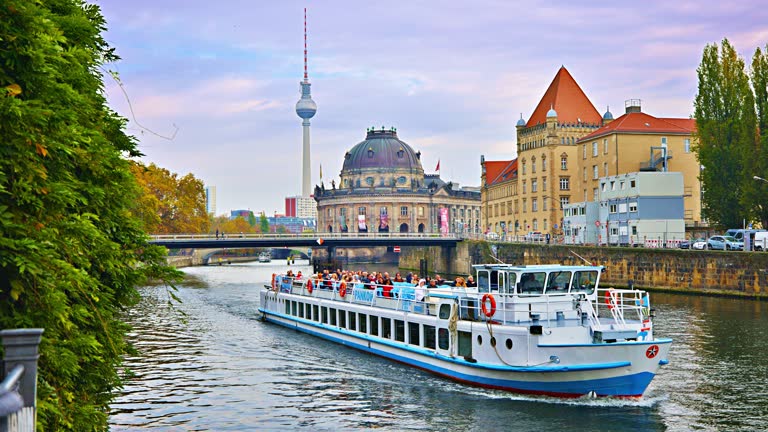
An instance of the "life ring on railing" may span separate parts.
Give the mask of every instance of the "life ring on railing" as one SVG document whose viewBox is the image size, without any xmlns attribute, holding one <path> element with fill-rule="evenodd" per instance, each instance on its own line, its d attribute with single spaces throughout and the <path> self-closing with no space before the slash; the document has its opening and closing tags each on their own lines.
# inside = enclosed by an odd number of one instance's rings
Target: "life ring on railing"
<svg viewBox="0 0 768 432">
<path fill-rule="evenodd" d="M 482 297 L 481 304 L 482 312 L 486 317 L 491 318 L 495 314 L 496 310 L 496 303 L 495 299 L 492 294 L 487 293 Z M 490 308 L 486 307 L 487 300 L 490 300 Z"/>
<path fill-rule="evenodd" d="M 306 286 L 306 288 L 309 294 L 312 294 L 313 288 L 312 280 L 310 279 L 308 279 Z"/>
<path fill-rule="evenodd" d="M 344 298 L 346 296 L 347 290 L 346 283 L 343 281 L 342 281 L 339 288 L 339 293 L 340 297 Z"/>
<path fill-rule="evenodd" d="M 611 310 L 616 306 L 616 302 L 614 297 L 613 295 L 613 291 L 614 290 L 610 289 L 606 291 L 605 296 L 605 302 L 607 306 L 608 309 Z"/>
<path fill-rule="evenodd" d="M 271 285 L 273 290 L 276 290 L 276 275 L 274 272 L 272 275 L 271 281 Z"/>
</svg>

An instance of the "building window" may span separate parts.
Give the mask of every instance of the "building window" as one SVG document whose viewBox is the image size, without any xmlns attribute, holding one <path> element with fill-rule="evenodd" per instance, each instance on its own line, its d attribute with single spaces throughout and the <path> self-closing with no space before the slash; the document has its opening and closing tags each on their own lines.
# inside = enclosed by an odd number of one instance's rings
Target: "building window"
<svg viewBox="0 0 768 432">
<path fill-rule="evenodd" d="M 608 170 L 608 164 L 606 161 L 603 166 L 604 170 L 604 176 L 608 176 L 609 175 Z"/>
<path fill-rule="evenodd" d="M 667 137 L 661 137 L 661 145 L 662 147 L 666 147 L 667 145 Z"/>
<path fill-rule="evenodd" d="M 608 140 L 606 137 L 603 141 L 604 147 L 604 154 L 607 154 L 608 152 Z"/>
<path fill-rule="evenodd" d="M 542 210 L 545 211 L 547 210 L 547 197 L 544 197 L 542 201 Z"/>
<path fill-rule="evenodd" d="M 331 208 L 329 208 L 327 214 L 328 212 L 328 217 L 332 217 L 333 215 L 333 209 Z"/>
<path fill-rule="evenodd" d="M 538 221 L 537 219 L 533 219 L 533 223 L 532 221 L 533 226 L 533 230 L 538 230 Z"/>
<path fill-rule="evenodd" d="M 593 165 L 593 179 L 597 179 L 599 178 L 598 167 L 597 165 Z"/>
<path fill-rule="evenodd" d="M 522 174 L 525 175 L 526 173 L 526 163 L 524 160 L 522 163 Z"/>
<path fill-rule="evenodd" d="M 601 183 L 601 188 L 604 193 L 606 190 L 606 183 L 602 182 L 604 183 Z"/>
<path fill-rule="evenodd" d="M 636 186 L 636 182 L 633 178 L 633 180 L 630 180 L 630 186 L 631 188 L 635 188 Z"/>
<path fill-rule="evenodd" d="M 567 170 L 567 157 L 563 156 L 562 158 L 561 156 L 561 169 L 563 170 Z"/>
<path fill-rule="evenodd" d="M 547 179 L 546 177 L 542 177 L 542 189 L 545 193 L 547 190 Z"/>
<path fill-rule="evenodd" d="M 548 229 L 547 219 L 544 219 L 543 222 L 543 230 L 545 231 L 549 230 Z"/>
<path fill-rule="evenodd" d="M 401 206 L 401 213 L 400 211 L 401 216 L 407 216 L 408 214 L 408 207 L 406 206 Z"/>
<path fill-rule="evenodd" d="M 346 208 L 340 208 L 339 211 L 340 216 L 345 217 L 346 215 Z"/>
<path fill-rule="evenodd" d="M 598 144 L 597 142 L 593 142 L 592 145 L 592 156 L 594 157 L 598 156 Z"/>
<path fill-rule="evenodd" d="M 532 158 L 531 163 L 532 173 L 536 173 L 536 167 L 535 158 L 536 157 Z"/>
<path fill-rule="evenodd" d="M 599 191 L 598 193 L 598 188 L 593 188 L 593 201 L 597 202 L 598 201 Z"/>
<path fill-rule="evenodd" d="M 534 178 L 531 182 L 531 192 L 533 193 L 537 192 L 537 180 L 535 179 Z"/>
<path fill-rule="evenodd" d="M 541 168 L 542 172 L 546 171 L 546 157 L 542 156 L 542 161 L 541 159 L 542 164 Z"/>
<path fill-rule="evenodd" d="M 583 169 L 583 181 L 586 181 L 587 179 L 587 169 L 585 166 Z"/>
<path fill-rule="evenodd" d="M 418 215 L 419 217 L 423 217 L 424 215 L 424 207 L 418 207 Z"/>
<path fill-rule="evenodd" d="M 527 189 L 526 186 L 526 181 L 523 181 L 522 184 L 522 193 L 525 194 Z"/>
<path fill-rule="evenodd" d="M 615 181 L 611 181 L 610 184 L 610 190 L 612 191 L 616 190 L 616 188 Z"/>
<path fill-rule="evenodd" d="M 536 198 L 533 198 L 532 201 L 532 211 L 534 212 L 538 211 L 538 202 Z"/>
<path fill-rule="evenodd" d="M 684 149 L 685 153 L 690 153 L 690 139 L 685 139 L 684 142 Z"/>
<path fill-rule="evenodd" d="M 612 213 L 616 213 L 617 211 L 617 205 L 615 204 L 610 204 L 609 208 L 609 212 Z"/>
<path fill-rule="evenodd" d="M 567 177 L 561 177 L 560 180 L 560 190 L 569 190 L 569 178 Z"/>
<path fill-rule="evenodd" d="M 527 212 L 527 199 L 524 198 L 522 201 L 522 212 L 525 213 Z"/>
<path fill-rule="evenodd" d="M 569 204 L 569 197 L 561 197 L 560 200 L 560 207 L 563 208 Z"/>
<path fill-rule="evenodd" d="M 359 207 L 358 212 L 359 215 L 366 215 L 366 207 Z"/>
<path fill-rule="evenodd" d="M 629 205 L 629 212 L 637 212 L 637 202 L 630 202 Z"/>
<path fill-rule="evenodd" d="M 587 148 L 586 144 L 583 144 L 583 148 L 582 151 L 583 155 L 583 159 L 586 159 L 587 157 Z"/>
<path fill-rule="evenodd" d="M 387 215 L 388 213 L 387 207 L 381 207 L 380 210 L 380 215 Z"/>
</svg>

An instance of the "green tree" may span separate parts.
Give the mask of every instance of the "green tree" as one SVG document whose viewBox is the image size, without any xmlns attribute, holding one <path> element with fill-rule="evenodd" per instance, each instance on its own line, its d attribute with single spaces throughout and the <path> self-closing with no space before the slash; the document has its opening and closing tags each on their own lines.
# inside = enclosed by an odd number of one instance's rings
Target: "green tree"
<svg viewBox="0 0 768 432">
<path fill-rule="evenodd" d="M 751 81 L 755 97 L 758 131 L 754 153 L 749 159 L 751 166 L 749 174 L 768 179 L 768 44 L 763 51 L 757 48 L 753 57 L 751 68 Z M 745 204 L 750 213 L 750 220 L 760 221 L 763 228 L 768 228 L 768 183 L 756 181 L 753 177 L 752 182 L 745 195 Z"/>
<path fill-rule="evenodd" d="M 107 430 L 108 406 L 121 382 L 117 369 L 128 347 L 124 336 L 128 329 L 119 316 L 139 298 L 135 287 L 151 276 L 166 278 L 179 274 L 164 266 L 164 250 L 149 245 L 140 220 L 133 211 L 140 193 L 126 158 L 140 156 L 134 139 L 124 134 L 125 121 L 109 109 L 104 99 L 101 66 L 117 58 L 101 35 L 106 25 L 98 7 L 79 0 L 4 0 L 0 6 L 0 232 L 0 328 L 44 327 L 38 378 L 38 426 L 40 430 Z"/>
<path fill-rule="evenodd" d="M 694 103 L 697 126 L 697 142 L 696 149 L 699 161 L 704 168 L 700 174 L 704 191 L 702 202 L 702 213 L 713 225 L 727 228 L 741 225 L 742 219 L 747 216 L 742 208 L 746 188 L 751 187 L 753 174 L 747 171 L 754 147 L 756 124 L 754 101 L 744 63 L 728 40 L 724 38 L 721 51 L 717 44 L 707 45 L 704 50 L 702 61 L 698 69 L 698 91 Z"/>
<path fill-rule="evenodd" d="M 256 219 L 254 213 L 251 211 L 248 216 L 248 222 L 251 227 L 255 227 L 256 225 Z"/>
<path fill-rule="evenodd" d="M 268 233 L 270 232 L 270 228 L 268 220 L 265 214 L 265 213 L 262 212 L 260 216 L 260 229 L 262 233 Z"/>
</svg>

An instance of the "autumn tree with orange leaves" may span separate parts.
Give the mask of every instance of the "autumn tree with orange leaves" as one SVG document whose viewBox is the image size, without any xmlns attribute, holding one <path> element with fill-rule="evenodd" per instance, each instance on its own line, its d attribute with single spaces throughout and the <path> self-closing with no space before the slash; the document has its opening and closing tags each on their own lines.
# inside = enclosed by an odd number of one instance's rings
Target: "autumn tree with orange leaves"
<svg viewBox="0 0 768 432">
<path fill-rule="evenodd" d="M 148 166 L 138 163 L 134 163 L 131 168 L 134 175 L 143 192 L 142 197 L 136 202 L 135 215 L 144 222 L 146 232 L 153 234 L 195 233 L 208 233 L 210 224 L 205 205 L 205 191 L 203 182 L 190 173 L 180 177 L 166 169 L 159 167 L 152 163 Z"/>
</svg>

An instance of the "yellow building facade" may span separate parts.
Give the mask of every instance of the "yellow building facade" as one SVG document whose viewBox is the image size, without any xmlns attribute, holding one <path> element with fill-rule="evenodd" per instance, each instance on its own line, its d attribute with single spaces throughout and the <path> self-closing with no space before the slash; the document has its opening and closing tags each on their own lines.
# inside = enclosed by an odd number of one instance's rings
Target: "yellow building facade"
<svg viewBox="0 0 768 432">
<path fill-rule="evenodd" d="M 569 203 L 598 200 L 598 181 L 600 177 L 644 170 L 662 170 L 683 172 L 685 186 L 685 218 L 688 225 L 697 226 L 701 224 L 701 189 L 698 180 L 698 163 L 692 150 L 695 121 L 690 119 L 668 118 L 656 118 L 641 112 L 638 100 L 629 102 L 626 107 L 627 113 L 615 120 L 609 110 L 601 116 L 567 70 L 562 66 L 527 122 L 522 117 L 517 123 L 517 158 L 505 161 L 486 161 L 482 157 L 481 198 L 484 232 L 494 232 L 502 236 L 523 235 L 532 231 L 556 235 L 562 233 L 563 206 Z"/>
</svg>

